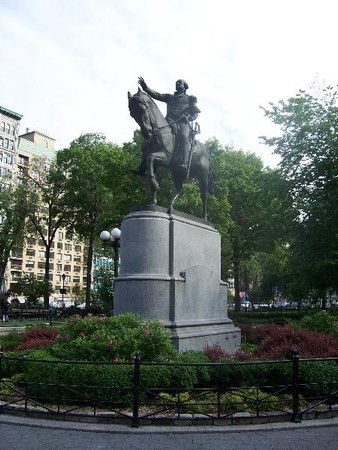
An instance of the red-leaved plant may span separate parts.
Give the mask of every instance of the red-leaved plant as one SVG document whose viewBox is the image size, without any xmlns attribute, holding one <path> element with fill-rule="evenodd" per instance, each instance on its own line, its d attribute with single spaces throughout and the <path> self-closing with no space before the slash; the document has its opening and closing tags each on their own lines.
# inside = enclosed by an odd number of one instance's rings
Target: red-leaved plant
<svg viewBox="0 0 338 450">
<path fill-rule="evenodd" d="M 22 341 L 16 346 L 15 351 L 30 349 L 36 349 L 47 346 L 51 344 L 58 339 L 59 335 L 59 331 L 55 328 L 51 327 L 34 327 L 22 333 Z"/>
</svg>

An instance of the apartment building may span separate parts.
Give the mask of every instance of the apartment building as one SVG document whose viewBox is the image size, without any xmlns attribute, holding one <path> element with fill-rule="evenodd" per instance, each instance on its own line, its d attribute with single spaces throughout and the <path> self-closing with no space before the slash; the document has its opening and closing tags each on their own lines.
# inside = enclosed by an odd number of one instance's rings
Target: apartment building
<svg viewBox="0 0 338 450">
<path fill-rule="evenodd" d="M 16 161 L 18 138 L 20 122 L 22 115 L 0 106 L 0 177 L 3 179 L 10 180 L 12 179 L 14 170 L 16 166 Z"/>
<path fill-rule="evenodd" d="M 48 170 L 49 164 L 55 153 L 55 140 L 43 133 L 26 129 L 26 133 L 19 135 L 19 127 L 22 116 L 0 106 L 0 177 L 13 183 L 21 183 L 24 175 L 28 171 L 33 174 Z M 66 230 L 61 228 L 57 232 L 53 243 L 50 261 L 50 281 L 55 292 L 50 299 L 57 302 L 63 300 L 74 300 L 84 285 L 85 281 L 83 256 L 84 252 L 84 246 L 82 242 L 67 235 Z M 33 274 L 39 279 L 44 279 L 45 261 L 45 247 L 42 239 L 35 235 L 27 235 L 22 247 L 13 250 L 7 268 L 4 281 L 0 291 L 6 292 L 14 287 L 17 278 L 25 274 Z M 62 294 L 62 289 L 66 289 L 67 294 Z"/>
</svg>

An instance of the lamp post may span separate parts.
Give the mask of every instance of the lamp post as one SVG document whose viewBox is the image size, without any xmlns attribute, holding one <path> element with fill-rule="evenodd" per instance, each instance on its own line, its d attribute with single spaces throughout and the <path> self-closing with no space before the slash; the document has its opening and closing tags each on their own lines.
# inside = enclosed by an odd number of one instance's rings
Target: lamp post
<svg viewBox="0 0 338 450">
<path fill-rule="evenodd" d="M 118 273 L 119 250 L 120 245 L 120 241 L 121 233 L 120 229 L 115 227 L 111 231 L 111 232 L 105 230 L 100 233 L 100 238 L 103 242 L 104 244 L 109 245 L 113 248 L 114 252 L 114 285 L 116 277 L 117 279 Z M 114 306 L 114 298 L 113 296 L 112 303 L 112 312 L 113 314 Z"/>
<path fill-rule="evenodd" d="M 61 291 L 62 297 L 62 307 L 64 307 L 64 294 L 66 293 L 65 286 L 65 281 L 66 275 L 64 274 L 62 274 L 62 287 Z"/>
</svg>

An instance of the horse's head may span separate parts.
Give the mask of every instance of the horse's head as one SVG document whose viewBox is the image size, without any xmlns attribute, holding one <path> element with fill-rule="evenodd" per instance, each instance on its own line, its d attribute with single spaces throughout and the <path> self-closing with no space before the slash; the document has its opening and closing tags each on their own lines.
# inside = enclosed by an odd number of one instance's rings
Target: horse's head
<svg viewBox="0 0 338 450">
<path fill-rule="evenodd" d="M 144 138 L 147 139 L 153 135 L 155 131 L 156 125 L 154 121 L 153 109 L 157 108 L 155 104 L 148 94 L 144 92 L 139 88 L 137 93 L 133 95 L 128 91 L 129 108 L 130 114 L 133 119 L 137 122 L 141 129 L 141 132 Z"/>
</svg>

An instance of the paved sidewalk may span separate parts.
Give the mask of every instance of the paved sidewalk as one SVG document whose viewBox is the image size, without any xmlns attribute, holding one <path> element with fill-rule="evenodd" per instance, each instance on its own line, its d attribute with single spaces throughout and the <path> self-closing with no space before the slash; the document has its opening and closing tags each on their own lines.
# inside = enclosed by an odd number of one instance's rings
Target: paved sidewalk
<svg viewBox="0 0 338 450">
<path fill-rule="evenodd" d="M 0 424 L 4 424 L 21 425 L 33 427 L 67 430 L 114 433 L 144 434 L 163 433 L 216 433 L 223 432 L 230 433 L 281 430 L 310 429 L 324 427 L 336 427 L 338 432 L 338 417 L 326 419 L 305 420 L 299 423 L 287 422 L 243 425 L 219 426 L 176 426 L 148 425 L 135 428 L 127 425 L 105 424 L 82 422 L 75 422 L 46 419 L 37 419 L 26 417 L 0 414 Z"/>
<path fill-rule="evenodd" d="M 292 423 L 237 426 L 226 427 L 218 426 L 196 427 L 186 426 L 182 427 L 150 426 L 141 427 L 137 429 L 126 426 L 80 423 L 75 423 L 17 417 L 0 415 L 1 448 L 13 450 L 160 450 L 217 450 L 316 450 L 320 449 L 331 450 L 336 450 L 338 439 L 338 419 L 305 421 L 299 424 Z"/>
</svg>

